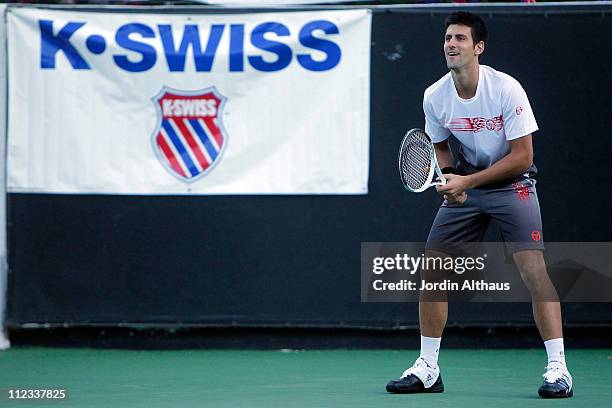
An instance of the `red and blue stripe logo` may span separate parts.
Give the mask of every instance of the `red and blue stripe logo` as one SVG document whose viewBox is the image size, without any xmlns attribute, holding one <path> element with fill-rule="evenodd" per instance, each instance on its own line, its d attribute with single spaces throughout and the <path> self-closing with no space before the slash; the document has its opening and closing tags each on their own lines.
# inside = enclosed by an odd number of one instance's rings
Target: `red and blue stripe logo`
<svg viewBox="0 0 612 408">
<path fill-rule="evenodd" d="M 222 123 L 222 113 L 226 98 L 213 87 L 198 91 L 181 91 L 164 87 L 160 93 L 153 99 L 158 112 L 158 124 L 153 135 L 153 146 L 161 162 L 173 175 L 186 182 L 192 182 L 210 172 L 219 162 L 227 142 L 227 136 Z"/>
</svg>

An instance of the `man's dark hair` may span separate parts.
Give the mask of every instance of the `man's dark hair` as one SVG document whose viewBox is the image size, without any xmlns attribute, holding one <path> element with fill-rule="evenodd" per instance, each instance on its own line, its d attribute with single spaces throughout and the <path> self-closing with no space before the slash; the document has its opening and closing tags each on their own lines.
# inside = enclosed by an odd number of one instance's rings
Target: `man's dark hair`
<svg viewBox="0 0 612 408">
<path fill-rule="evenodd" d="M 446 29 L 452 24 L 464 25 L 470 27 L 474 44 L 478 44 L 482 40 L 486 45 L 488 36 L 488 30 L 484 21 L 478 16 L 468 12 L 462 11 L 452 12 L 446 19 L 445 24 Z"/>
</svg>

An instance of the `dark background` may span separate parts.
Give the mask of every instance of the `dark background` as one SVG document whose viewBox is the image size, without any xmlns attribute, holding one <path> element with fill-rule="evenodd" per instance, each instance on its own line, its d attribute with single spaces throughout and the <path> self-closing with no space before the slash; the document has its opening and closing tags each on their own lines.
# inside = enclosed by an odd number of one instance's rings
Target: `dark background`
<svg viewBox="0 0 612 408">
<path fill-rule="evenodd" d="M 99 326 L 144 327 L 232 327 L 378 329 L 414 328 L 417 323 L 417 304 L 360 304 L 360 243 L 364 241 L 424 241 L 440 201 L 433 189 L 419 195 L 403 191 L 397 173 L 396 157 L 399 143 L 406 129 L 423 126 L 422 95 L 426 87 L 447 73 L 442 51 L 445 9 L 379 10 L 373 13 L 371 87 L 371 153 L 369 194 L 365 196 L 246 196 L 158 197 L 8 194 L 9 259 L 7 324 L 14 334 L 31 327 L 94 327 Z M 489 25 L 490 38 L 482 63 L 518 78 L 528 95 L 541 131 L 534 133 L 535 162 L 540 171 L 537 185 L 542 211 L 545 241 L 611 241 L 612 237 L 607 186 L 609 178 L 608 162 L 612 146 L 608 135 L 611 55 L 606 42 L 612 35 L 612 21 L 607 8 L 577 9 L 511 9 L 478 8 Z M 456 304 L 450 306 L 449 327 L 517 327 L 533 325 L 530 304 Z M 612 325 L 609 304 L 563 304 L 565 323 L 570 327 Z M 487 238 L 496 239 L 495 229 Z"/>
</svg>

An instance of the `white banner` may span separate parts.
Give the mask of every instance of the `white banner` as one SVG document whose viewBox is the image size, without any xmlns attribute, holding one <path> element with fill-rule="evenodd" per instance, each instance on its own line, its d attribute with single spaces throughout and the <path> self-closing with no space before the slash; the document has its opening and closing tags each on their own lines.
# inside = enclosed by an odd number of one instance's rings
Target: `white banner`
<svg viewBox="0 0 612 408">
<path fill-rule="evenodd" d="M 203 15 L 104 13 L 8 7 L 9 92 L 8 163 L 8 189 L 12 192 L 129 194 L 367 194 L 369 162 L 369 80 L 371 13 L 366 10 Z"/>
<path fill-rule="evenodd" d="M 7 261 L 6 257 L 7 253 L 6 238 L 6 221 L 5 172 L 5 164 L 6 118 L 6 50 L 5 46 L 6 42 L 6 28 L 4 16 L 6 5 L 0 4 L 0 44 L 0 350 L 8 348 L 10 344 L 4 329 L 5 312 L 7 281 Z"/>
</svg>

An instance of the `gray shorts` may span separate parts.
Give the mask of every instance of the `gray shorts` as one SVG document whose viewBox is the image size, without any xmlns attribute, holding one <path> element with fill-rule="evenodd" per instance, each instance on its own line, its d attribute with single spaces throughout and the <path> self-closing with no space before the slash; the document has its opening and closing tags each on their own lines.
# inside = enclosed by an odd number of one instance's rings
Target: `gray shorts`
<svg viewBox="0 0 612 408">
<path fill-rule="evenodd" d="M 482 241 L 491 219 L 495 220 L 499 227 L 504 242 L 509 253 L 530 249 L 544 250 L 541 214 L 534 179 L 526 179 L 495 188 L 487 189 L 472 189 L 467 191 L 468 197 L 464 204 L 450 204 L 445 200 L 438 211 L 428 236 L 426 249 L 448 252 L 449 244 L 458 243 L 478 242 Z"/>
</svg>

